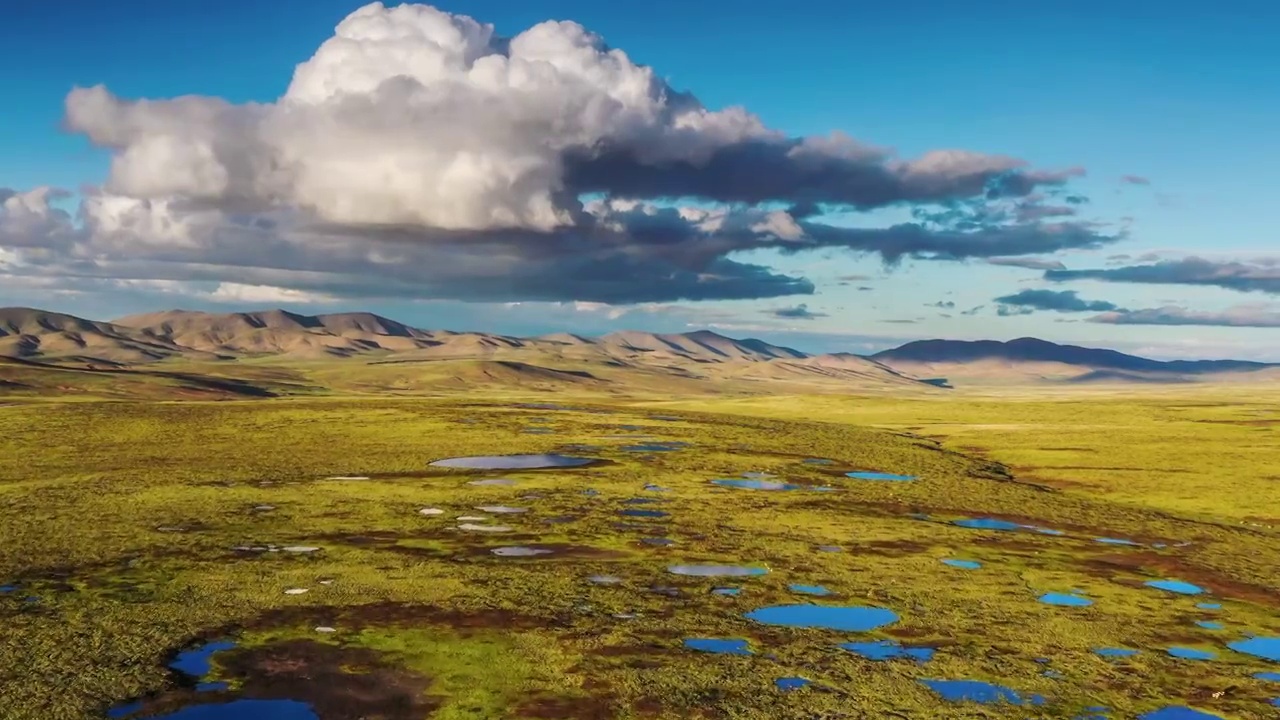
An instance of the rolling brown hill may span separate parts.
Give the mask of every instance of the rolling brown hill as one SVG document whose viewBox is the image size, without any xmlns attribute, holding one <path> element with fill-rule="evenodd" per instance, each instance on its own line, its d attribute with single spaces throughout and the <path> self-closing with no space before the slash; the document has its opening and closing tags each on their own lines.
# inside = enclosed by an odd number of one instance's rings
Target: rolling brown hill
<svg viewBox="0 0 1280 720">
<path fill-rule="evenodd" d="M 116 365 L 143 363 L 183 356 L 207 358 L 207 355 L 131 328 L 114 324 L 87 320 L 69 315 L 28 308 L 0 308 L 0 356 L 27 359 L 52 360 L 85 364 Z"/>
</svg>

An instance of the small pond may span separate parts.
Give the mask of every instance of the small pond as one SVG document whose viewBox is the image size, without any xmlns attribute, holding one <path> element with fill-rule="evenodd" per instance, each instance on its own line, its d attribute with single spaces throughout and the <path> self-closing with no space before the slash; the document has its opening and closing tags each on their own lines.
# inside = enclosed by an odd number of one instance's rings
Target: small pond
<svg viewBox="0 0 1280 720">
<path fill-rule="evenodd" d="M 876 661 L 886 661 L 896 659 L 913 659 L 920 663 L 924 663 L 930 660 L 935 653 L 935 649 L 928 647 L 905 647 L 895 641 L 883 640 L 882 641 L 854 642 L 841 644 L 839 647 L 868 659 Z"/>
<path fill-rule="evenodd" d="M 1166 649 L 1166 653 L 1173 657 L 1181 659 L 1202 661 L 1213 660 L 1216 656 L 1215 652 L 1186 647 L 1175 646 Z"/>
<path fill-rule="evenodd" d="M 586 466 L 600 461 L 596 459 L 554 454 L 518 454 L 514 455 L 478 456 L 451 458 L 434 461 L 429 464 L 435 467 L 480 470 L 527 470 L 551 468 L 570 468 Z"/>
<path fill-rule="evenodd" d="M 800 677 L 784 677 L 775 680 L 775 685 L 779 690 L 786 691 L 790 691 L 802 688 L 812 684 L 810 680 Z"/>
<path fill-rule="evenodd" d="M 917 476 L 893 474 L 892 473 L 856 471 L 845 473 L 846 477 L 853 479 L 872 481 L 909 482 L 918 479 Z"/>
<path fill-rule="evenodd" d="M 1234 651 L 1254 656 L 1274 662 L 1280 662 L 1280 638 L 1262 637 L 1253 637 L 1243 640 L 1229 643 L 1228 647 Z"/>
<path fill-rule="evenodd" d="M 697 651 L 717 654 L 750 655 L 751 651 L 747 640 L 743 639 L 688 638 L 684 640 L 684 646 Z"/>
<path fill-rule="evenodd" d="M 763 624 L 789 627 L 823 629 L 851 632 L 867 632 L 898 621 L 898 615 L 887 608 L 856 606 L 829 606 L 806 604 L 764 607 L 745 614 L 746 618 Z"/>
<path fill-rule="evenodd" d="M 754 490 L 777 491 L 784 490 L 803 490 L 804 486 L 777 481 L 760 479 L 745 479 L 731 478 L 729 479 L 714 479 L 711 483 L 718 486 Z"/>
<path fill-rule="evenodd" d="M 1084 607 L 1092 605 L 1094 601 L 1076 594 L 1052 593 L 1047 593 L 1038 598 L 1039 602 L 1057 606 Z"/>
<path fill-rule="evenodd" d="M 1162 590 L 1173 593 L 1187 595 L 1195 595 L 1203 593 L 1203 589 L 1193 584 L 1179 580 L 1167 579 L 1151 581 L 1145 583 L 1146 586 Z"/>
<path fill-rule="evenodd" d="M 672 574 L 697 577 L 752 577 L 765 575 L 769 572 L 769 568 L 740 565 L 670 565 L 667 570 Z"/>
<path fill-rule="evenodd" d="M 1042 696 L 1032 694 L 1025 698 L 1013 690 L 1005 687 L 977 680 L 949 680 L 924 679 L 920 681 L 944 699 L 951 702 L 972 702 L 984 704 L 1007 703 L 1018 705 L 1040 705 L 1045 702 Z"/>
<path fill-rule="evenodd" d="M 948 558 L 940 560 L 942 563 L 951 567 L 969 570 L 981 569 L 981 563 L 970 560 L 954 559 Z"/>
<path fill-rule="evenodd" d="M 1096 538 L 1096 542 L 1104 544 L 1131 546 L 1139 546 L 1140 544 L 1131 540 L 1116 538 L 1102 537 L 1100 538 Z"/>
<path fill-rule="evenodd" d="M 1198 627 L 1205 629 L 1217 631 L 1222 630 L 1225 628 L 1224 624 L 1219 622 L 1213 621 L 1200 620 L 1195 623 Z"/>
</svg>

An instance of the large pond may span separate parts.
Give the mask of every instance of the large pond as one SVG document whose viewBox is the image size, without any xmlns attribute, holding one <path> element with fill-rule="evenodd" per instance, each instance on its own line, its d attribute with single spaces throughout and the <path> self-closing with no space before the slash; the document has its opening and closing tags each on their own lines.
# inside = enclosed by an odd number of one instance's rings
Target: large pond
<svg viewBox="0 0 1280 720">
<path fill-rule="evenodd" d="M 921 679 L 922 683 L 946 700 L 952 702 L 971 702 L 989 704 L 1005 702 L 1017 705 L 1029 704 L 1040 705 L 1046 702 L 1042 696 L 1032 694 L 1025 697 L 1009 688 L 977 680 L 951 680 Z"/>
<path fill-rule="evenodd" d="M 764 624 L 790 627 L 824 629 L 851 632 L 867 632 L 897 622 L 899 616 L 891 610 L 885 608 L 858 606 L 836 606 L 804 604 L 764 607 L 745 614 L 745 618 Z"/>
<path fill-rule="evenodd" d="M 525 470 L 555 468 L 567 468 L 580 467 L 599 462 L 598 459 L 552 454 L 518 454 L 514 455 L 477 456 L 450 458 L 435 461 L 429 464 L 435 467 L 480 470 Z"/>
</svg>

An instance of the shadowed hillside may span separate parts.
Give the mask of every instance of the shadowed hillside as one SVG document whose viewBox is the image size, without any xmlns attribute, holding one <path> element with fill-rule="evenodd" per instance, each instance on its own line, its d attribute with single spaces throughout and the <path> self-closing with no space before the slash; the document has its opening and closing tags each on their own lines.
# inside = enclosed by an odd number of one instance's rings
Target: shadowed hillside
<svg viewBox="0 0 1280 720">
<path fill-rule="evenodd" d="M 971 381 L 1012 382 L 1043 381 L 1069 381 L 1075 383 L 1108 382 L 1191 382 L 1199 376 L 1247 375 L 1276 368 L 1273 364 L 1231 360 L 1159 361 L 1110 350 L 1058 344 L 1033 338 L 1021 338 L 1007 342 L 932 340 L 911 342 L 900 347 L 874 354 L 871 358 L 890 367 L 918 377 L 941 377 Z"/>
</svg>

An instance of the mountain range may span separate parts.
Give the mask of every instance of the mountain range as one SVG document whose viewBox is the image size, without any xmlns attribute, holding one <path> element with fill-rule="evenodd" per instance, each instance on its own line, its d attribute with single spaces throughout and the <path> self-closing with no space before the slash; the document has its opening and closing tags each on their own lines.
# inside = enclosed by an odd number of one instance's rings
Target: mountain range
<svg viewBox="0 0 1280 720">
<path fill-rule="evenodd" d="M 486 333 L 419 329 L 370 313 L 306 315 L 280 310 L 224 314 L 177 310 L 125 317 L 105 322 L 28 308 L 0 308 L 0 356 L 31 364 L 93 370 L 167 368 L 175 361 L 221 363 L 242 360 L 275 360 L 305 364 L 348 359 L 366 365 L 400 365 L 466 361 L 471 363 L 459 382 L 509 376 L 529 377 L 548 382 L 609 382 L 608 376 L 628 371 L 647 373 L 655 379 L 722 380 L 920 388 L 967 384 L 1085 383 L 1106 382 L 1190 382 L 1208 379 L 1256 379 L 1273 377 L 1275 365 L 1242 361 L 1158 361 L 1109 350 L 1062 345 L 1028 337 L 1007 342 L 934 340 L 918 341 L 868 356 L 842 353 L 816 355 L 754 339 L 735 339 L 707 330 L 675 334 L 624 331 L 593 338 L 564 333 L 525 338 Z"/>
</svg>

